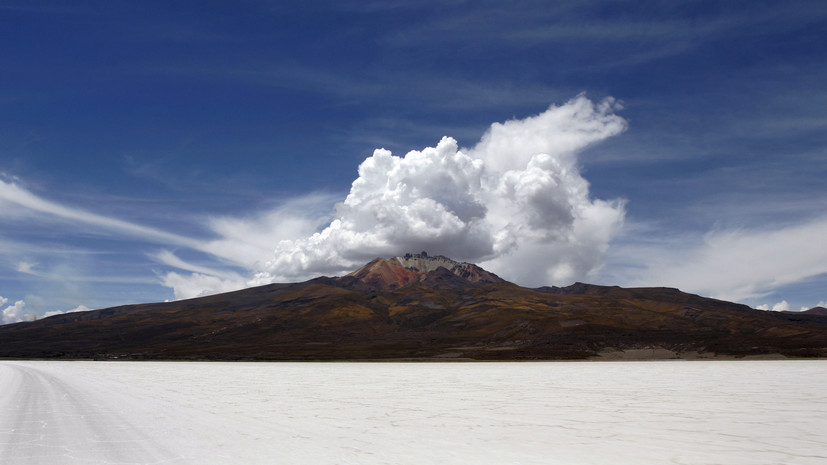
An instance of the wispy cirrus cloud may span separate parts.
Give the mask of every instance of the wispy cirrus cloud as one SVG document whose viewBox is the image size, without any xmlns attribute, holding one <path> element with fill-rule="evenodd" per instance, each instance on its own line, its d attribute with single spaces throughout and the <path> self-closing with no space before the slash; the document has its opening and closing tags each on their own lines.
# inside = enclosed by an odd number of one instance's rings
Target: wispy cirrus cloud
<svg viewBox="0 0 827 465">
<path fill-rule="evenodd" d="M 625 265 L 614 269 L 615 275 L 605 278 L 624 285 L 648 286 L 655 285 L 678 287 L 683 290 L 728 300 L 741 301 L 763 297 L 782 287 L 827 273 L 827 217 L 823 217 L 777 226 L 713 230 L 700 237 L 692 233 L 646 241 L 625 242 L 622 238 L 613 251 L 613 263 Z"/>
<path fill-rule="evenodd" d="M 382 66 L 372 66 L 354 69 L 343 67 L 333 74 L 323 66 L 304 63 L 232 62 L 217 66 L 210 64 L 178 62 L 167 64 L 144 64 L 123 70 L 123 72 L 221 82 L 230 82 L 272 88 L 280 88 L 332 97 L 342 105 L 351 105 L 358 101 L 360 106 L 370 102 L 382 107 L 390 99 L 402 105 L 415 103 L 423 110 L 477 111 L 495 108 L 513 108 L 563 98 L 582 89 L 575 87 L 553 87 L 534 82 L 518 82 L 511 79 L 501 79 L 494 76 L 469 78 L 459 73 L 434 74 L 410 69 L 395 69 Z"/>
<path fill-rule="evenodd" d="M 63 205 L 37 196 L 14 182 L 6 182 L 0 178 L 0 206 L 7 206 L 18 207 L 17 211 L 11 212 L 7 207 L 0 211 L 0 216 L 24 215 L 39 214 L 42 218 L 57 219 L 94 226 L 103 230 L 117 232 L 152 242 L 159 242 L 180 245 L 195 248 L 200 248 L 202 242 L 188 237 L 118 219 L 105 216 L 87 211 L 83 209 Z"/>
<path fill-rule="evenodd" d="M 66 221 L 80 225 L 94 227 L 96 233 L 120 235 L 144 242 L 172 246 L 179 246 L 207 253 L 239 265 L 251 266 L 262 258 L 262 254 L 270 251 L 274 238 L 287 239 L 306 234 L 317 227 L 335 198 L 329 194 L 313 193 L 289 199 L 270 210 L 248 217 L 214 217 L 205 219 L 205 236 L 212 235 L 219 239 L 202 239 L 174 233 L 165 230 L 95 213 L 86 209 L 69 206 L 40 197 L 14 182 L 0 180 L 0 218 L 25 222 L 32 219 L 51 221 Z M 34 247 L 29 247 L 29 251 L 35 251 Z"/>
<path fill-rule="evenodd" d="M 37 273 L 34 269 L 37 265 L 37 263 L 30 262 L 24 261 L 20 261 L 17 266 L 16 270 L 21 273 L 37 275 Z"/>
<path fill-rule="evenodd" d="M 0 238 L 0 244 L 6 244 L 0 255 L 17 272 L 42 279 L 62 282 L 135 283 L 160 282 L 175 290 L 176 298 L 185 298 L 237 289 L 248 286 L 249 275 L 262 267 L 264 262 L 271 258 L 274 245 L 281 240 L 291 240 L 311 234 L 328 219 L 326 215 L 337 197 L 329 194 L 313 193 L 288 199 L 275 207 L 241 217 L 217 216 L 203 219 L 204 238 L 196 238 L 96 213 L 83 208 L 68 206 L 36 195 L 15 182 L 0 181 L 0 217 L 8 222 L 67 222 L 75 225 L 75 232 L 91 230 L 97 235 L 107 236 L 109 240 L 129 242 L 131 248 L 163 247 L 160 251 L 145 254 L 155 261 L 167 267 L 193 273 L 189 276 L 171 272 L 160 273 L 156 280 L 146 276 L 89 275 L 67 266 L 48 267 L 39 265 L 37 257 L 41 257 L 43 262 L 50 262 L 62 251 L 49 247 Z M 178 248 L 201 253 L 208 266 L 181 259 L 172 251 Z M 73 255 L 93 255 L 100 252 L 92 249 L 69 249 Z M 72 228 L 63 228 L 65 233 L 72 234 Z"/>
<path fill-rule="evenodd" d="M 733 36 L 779 33 L 822 21 L 827 15 L 823 8 L 818 8 L 818 0 L 806 2 L 817 7 L 809 8 L 787 2 L 758 5 L 748 10 L 736 5 L 726 6 L 708 14 L 697 10 L 694 14 L 686 14 L 678 9 L 658 9 L 640 2 L 627 2 L 624 11 L 609 15 L 602 13 L 607 1 L 569 1 L 550 3 L 530 0 L 520 2 L 521 8 L 504 8 L 500 2 L 484 2 L 475 8 L 466 8 L 460 5 L 448 6 L 450 13 L 426 16 L 408 27 L 390 31 L 389 36 L 390 45 L 420 45 L 424 43 L 466 42 L 471 38 L 477 43 L 502 45 L 514 44 L 528 46 L 551 42 L 578 43 L 598 42 L 603 43 L 633 42 L 662 43 L 667 42 L 684 44 L 678 49 L 698 46 L 702 40 Z"/>
<path fill-rule="evenodd" d="M 504 8 L 500 2 L 478 2 L 471 8 L 460 6 L 443 8 L 440 13 L 419 17 L 404 26 L 388 31 L 382 43 L 393 49 L 415 49 L 457 46 L 483 54 L 506 53 L 526 49 L 564 46 L 570 53 L 558 55 L 556 59 L 564 61 L 566 72 L 582 71 L 597 72 L 635 67 L 688 54 L 716 43 L 752 37 L 759 39 L 776 34 L 785 34 L 824 22 L 827 12 L 818 1 L 753 3 L 748 9 L 736 1 L 703 11 L 690 3 L 661 8 L 646 2 L 569 1 L 552 3 L 528 0 Z M 606 51 L 601 60 L 579 59 L 592 56 L 595 47 Z"/>
</svg>

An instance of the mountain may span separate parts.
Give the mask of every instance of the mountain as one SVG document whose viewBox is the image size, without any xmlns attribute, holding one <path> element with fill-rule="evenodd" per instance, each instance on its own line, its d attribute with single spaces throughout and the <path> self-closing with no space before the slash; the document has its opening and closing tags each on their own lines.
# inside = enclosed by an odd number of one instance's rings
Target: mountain
<svg viewBox="0 0 827 465">
<path fill-rule="evenodd" d="M 401 257 L 396 257 L 389 259 L 377 258 L 343 278 L 355 278 L 360 288 L 376 291 L 385 291 L 394 290 L 417 282 L 434 289 L 445 289 L 475 287 L 504 282 L 501 278 L 473 264 L 462 262 L 458 262 L 443 256 L 430 257 L 425 251 L 419 254 L 407 254 Z"/>
<path fill-rule="evenodd" d="M 827 316 L 827 308 L 819 306 L 818 306 L 811 308 L 802 312 L 802 313 L 810 315 L 818 315 Z"/>
<path fill-rule="evenodd" d="M 827 315 L 758 311 L 743 305 L 688 294 L 672 288 L 624 288 L 577 283 L 567 287 L 524 288 L 506 281 L 477 266 L 423 253 L 388 259 L 378 258 L 344 277 L 322 277 L 300 283 L 274 284 L 206 297 L 170 302 L 133 305 L 58 315 L 37 321 L 0 326 L 0 358 L 44 357 L 49 358 L 267 360 L 439 359 L 513 360 L 632 357 L 641 358 L 665 357 L 700 358 L 759 356 L 825 356 L 827 352 Z"/>
</svg>

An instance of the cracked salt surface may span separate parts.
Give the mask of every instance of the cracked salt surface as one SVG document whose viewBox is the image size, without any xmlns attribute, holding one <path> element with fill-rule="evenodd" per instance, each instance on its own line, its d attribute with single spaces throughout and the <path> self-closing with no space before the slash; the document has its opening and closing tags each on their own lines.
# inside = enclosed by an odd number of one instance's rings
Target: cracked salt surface
<svg viewBox="0 0 827 465">
<path fill-rule="evenodd" d="M 0 464 L 378 464 L 827 464 L 827 361 L 507 363 L 229 363 L 0 361 Z"/>
</svg>

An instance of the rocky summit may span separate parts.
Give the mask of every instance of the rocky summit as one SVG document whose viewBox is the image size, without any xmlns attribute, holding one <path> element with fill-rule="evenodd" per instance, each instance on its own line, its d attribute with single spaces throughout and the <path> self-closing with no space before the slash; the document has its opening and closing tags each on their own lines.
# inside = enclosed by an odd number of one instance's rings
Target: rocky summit
<svg viewBox="0 0 827 465">
<path fill-rule="evenodd" d="M 778 312 L 758 310 L 739 304 L 688 294 L 672 288 L 626 288 L 578 283 L 564 287 L 525 288 L 509 282 L 475 265 L 424 253 L 377 259 L 342 277 L 318 277 L 307 282 L 274 284 L 200 298 L 170 302 L 131 305 L 58 315 L 37 321 L 0 326 L 0 358 L 73 358 L 178 360 L 522 360 L 656 358 L 827 357 L 827 317 L 819 312 Z"/>
<path fill-rule="evenodd" d="M 355 279 L 362 287 L 376 291 L 386 291 L 398 289 L 416 283 L 421 283 L 428 287 L 442 289 L 473 287 L 503 282 L 501 278 L 471 263 L 459 262 L 443 256 L 429 256 L 426 251 L 418 254 L 407 254 L 389 259 L 377 258 L 344 277 L 345 282 L 349 278 Z"/>
</svg>

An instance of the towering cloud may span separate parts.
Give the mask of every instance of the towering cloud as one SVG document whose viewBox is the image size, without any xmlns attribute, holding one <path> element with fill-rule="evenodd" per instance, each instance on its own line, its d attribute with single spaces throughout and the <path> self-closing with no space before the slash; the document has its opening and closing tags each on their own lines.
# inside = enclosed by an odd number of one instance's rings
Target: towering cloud
<svg viewBox="0 0 827 465">
<path fill-rule="evenodd" d="M 616 103 L 610 98 L 596 104 L 581 95 L 561 106 L 553 106 L 535 117 L 493 124 L 474 148 L 461 150 L 454 139 L 445 136 L 437 145 L 399 157 L 379 148 L 359 166 L 358 175 L 344 201 L 336 205 L 332 221 L 326 227 L 308 237 L 281 241 L 275 247 L 273 257 L 261 266 L 250 285 L 317 275 L 344 273 L 377 256 L 392 256 L 422 250 L 482 264 L 505 278 L 527 285 L 564 283 L 583 278 L 600 265 L 602 254 L 625 217 L 622 201 L 591 200 L 587 181 L 578 173 L 577 156 L 585 147 L 624 131 L 626 122 L 614 113 Z"/>
<path fill-rule="evenodd" d="M 34 315 L 25 312 L 25 301 L 19 300 L 13 304 L 6 307 L 0 311 L 0 324 L 14 323 L 24 321 L 30 321 L 34 320 Z M 8 300 L 0 295 L 0 308 L 8 302 Z"/>
</svg>

